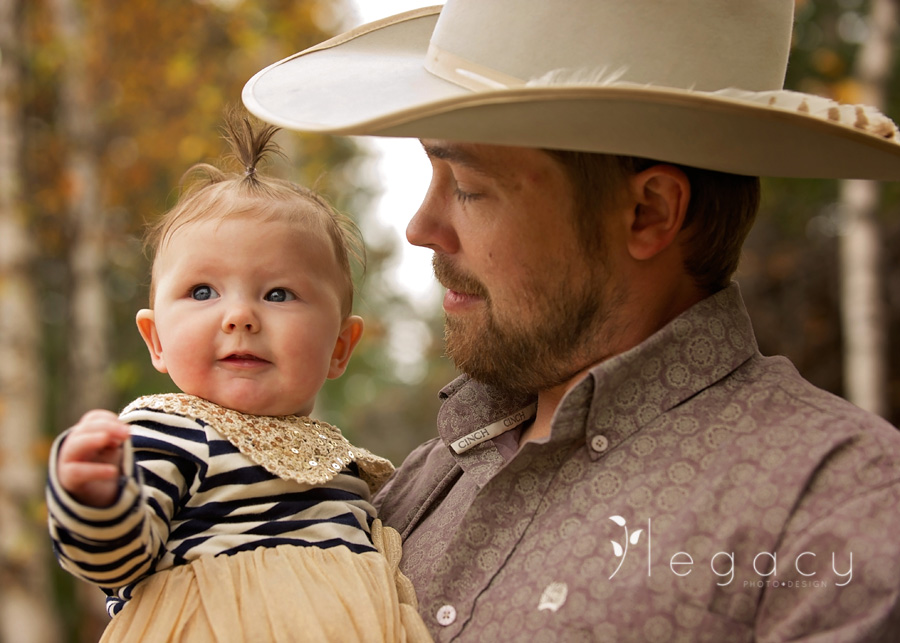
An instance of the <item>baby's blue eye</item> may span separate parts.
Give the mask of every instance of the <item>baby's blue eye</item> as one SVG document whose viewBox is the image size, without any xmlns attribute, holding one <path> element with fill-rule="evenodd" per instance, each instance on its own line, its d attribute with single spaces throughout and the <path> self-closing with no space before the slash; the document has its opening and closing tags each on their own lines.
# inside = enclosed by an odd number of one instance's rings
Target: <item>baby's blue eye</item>
<svg viewBox="0 0 900 643">
<path fill-rule="evenodd" d="M 194 287 L 193 287 L 190 294 L 193 299 L 200 301 L 205 301 L 216 298 L 220 295 L 213 289 L 213 288 L 207 285 L 199 285 Z"/>
<path fill-rule="evenodd" d="M 277 302 L 283 302 L 296 299 L 294 294 L 286 289 L 282 288 L 275 288 L 267 293 L 264 298 L 266 301 Z"/>
</svg>

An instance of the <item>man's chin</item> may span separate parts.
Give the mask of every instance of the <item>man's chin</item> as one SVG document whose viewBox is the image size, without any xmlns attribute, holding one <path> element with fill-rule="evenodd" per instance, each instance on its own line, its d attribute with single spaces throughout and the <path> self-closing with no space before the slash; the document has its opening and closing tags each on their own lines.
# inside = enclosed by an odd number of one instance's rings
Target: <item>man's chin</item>
<svg viewBox="0 0 900 643">
<path fill-rule="evenodd" d="M 488 342 L 478 341 L 470 334 L 456 330 L 452 331 L 448 330 L 446 337 L 446 354 L 458 370 L 474 380 L 500 390 L 513 394 L 529 394 L 537 391 L 519 379 L 523 371 L 510 360 L 504 358 L 503 351 Z"/>
<path fill-rule="evenodd" d="M 514 395 L 530 395 L 562 385 L 576 377 L 592 364 L 588 359 L 583 367 L 582 360 L 573 358 L 566 360 L 563 356 L 543 351 L 537 345 L 529 345 L 527 341 L 506 337 L 492 336 L 484 331 L 478 332 L 468 324 L 448 323 L 445 330 L 445 349 L 447 357 L 453 362 L 457 369 L 474 380 Z"/>
</svg>

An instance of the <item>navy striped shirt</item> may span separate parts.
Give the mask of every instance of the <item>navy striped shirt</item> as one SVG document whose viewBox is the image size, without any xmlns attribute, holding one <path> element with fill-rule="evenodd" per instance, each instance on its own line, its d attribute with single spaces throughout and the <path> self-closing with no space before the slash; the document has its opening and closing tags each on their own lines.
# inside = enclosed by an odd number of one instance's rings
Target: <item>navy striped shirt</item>
<svg viewBox="0 0 900 643">
<path fill-rule="evenodd" d="M 116 502 L 108 508 L 83 506 L 62 489 L 56 478 L 57 451 L 67 434 L 59 436 L 53 446 L 47 495 L 51 538 L 60 564 L 71 573 L 102 588 L 108 596 L 107 609 L 112 617 L 131 596 L 136 585 L 150 574 L 190 562 L 203 555 L 228 555 L 259 547 L 273 547 L 284 544 L 328 548 L 342 545 L 357 553 L 373 551 L 368 528 L 375 516 L 367 484 L 357 474 L 355 463 L 351 463 L 326 484 L 305 484 L 280 478 L 253 462 L 205 421 L 141 407 L 121 417 L 133 427 L 130 447 L 126 444 L 122 490 Z"/>
</svg>

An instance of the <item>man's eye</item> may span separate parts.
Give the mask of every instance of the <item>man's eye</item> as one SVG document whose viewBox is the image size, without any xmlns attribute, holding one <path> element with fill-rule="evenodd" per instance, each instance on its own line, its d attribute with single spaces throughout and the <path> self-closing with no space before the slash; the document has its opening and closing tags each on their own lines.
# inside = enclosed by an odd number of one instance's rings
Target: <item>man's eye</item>
<svg viewBox="0 0 900 643">
<path fill-rule="evenodd" d="M 277 302 L 283 302 L 296 299 L 295 295 L 287 289 L 281 288 L 275 288 L 267 293 L 264 298 L 266 301 Z"/>
<path fill-rule="evenodd" d="M 457 199 L 460 203 L 466 203 L 470 201 L 476 200 L 482 196 L 477 193 L 466 192 L 458 188 L 454 188 L 454 194 Z"/>
<path fill-rule="evenodd" d="M 207 285 L 200 285 L 193 287 L 190 294 L 192 299 L 200 301 L 204 301 L 217 298 L 219 295 L 213 288 Z"/>
</svg>

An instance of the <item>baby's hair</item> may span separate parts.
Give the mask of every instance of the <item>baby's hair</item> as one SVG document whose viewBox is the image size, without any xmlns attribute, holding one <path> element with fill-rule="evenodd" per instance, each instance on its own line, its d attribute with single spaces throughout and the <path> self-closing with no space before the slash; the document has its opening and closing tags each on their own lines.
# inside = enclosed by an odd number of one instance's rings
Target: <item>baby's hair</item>
<svg viewBox="0 0 900 643">
<path fill-rule="evenodd" d="M 351 219 L 336 210 L 316 192 L 292 182 L 263 174 L 260 170 L 271 155 L 285 156 L 272 136 L 281 128 L 256 122 L 238 108 L 226 111 L 223 138 L 228 142 L 231 152 L 228 156 L 241 165 L 242 173 L 228 173 L 213 164 L 199 163 L 188 169 L 180 183 L 182 191 L 176 204 L 148 228 L 144 241 L 145 248 L 155 258 L 178 229 L 188 223 L 251 213 L 265 220 L 307 221 L 313 212 L 319 216 L 332 243 L 338 265 L 346 283 L 343 313 L 348 316 L 352 307 L 353 291 L 351 260 L 355 261 L 365 270 L 365 250 L 359 229 Z M 151 274 L 150 305 L 152 309 L 155 293 L 154 278 Z"/>
</svg>

